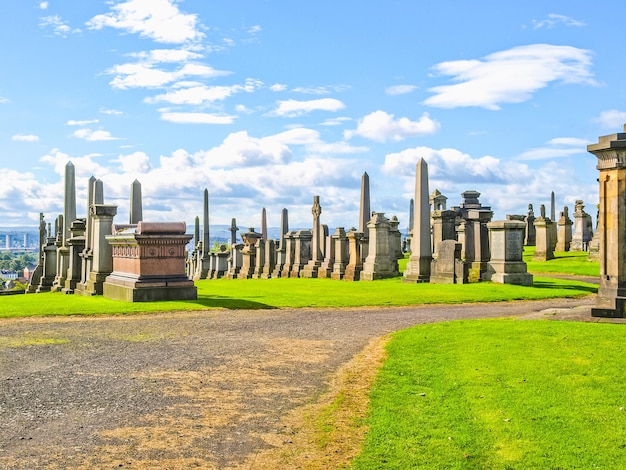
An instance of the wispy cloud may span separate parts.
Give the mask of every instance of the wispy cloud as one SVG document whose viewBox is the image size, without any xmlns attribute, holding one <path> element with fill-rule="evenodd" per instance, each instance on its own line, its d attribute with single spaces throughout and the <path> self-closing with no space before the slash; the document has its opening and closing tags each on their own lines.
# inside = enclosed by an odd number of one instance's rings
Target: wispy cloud
<svg viewBox="0 0 626 470">
<path fill-rule="evenodd" d="M 324 111 L 335 112 L 344 109 L 345 107 L 344 103 L 339 100 L 332 98 L 325 98 L 315 100 L 301 101 L 292 99 L 284 101 L 279 101 L 277 109 L 267 114 L 272 116 L 295 117 L 303 115 L 315 111 Z"/>
<path fill-rule="evenodd" d="M 30 134 L 25 135 L 21 134 L 17 134 L 12 136 L 12 141 L 29 142 L 38 142 L 40 138 L 36 135 Z"/>
<path fill-rule="evenodd" d="M 614 109 L 601 112 L 599 116 L 594 120 L 600 123 L 604 128 L 613 129 L 622 129 L 626 121 L 626 111 L 621 111 Z"/>
<path fill-rule="evenodd" d="M 410 93 L 417 89 L 418 87 L 414 85 L 409 85 L 406 84 L 402 85 L 396 85 L 386 88 L 385 93 L 392 96 L 397 95 L 401 95 Z"/>
<path fill-rule="evenodd" d="M 333 92 L 339 92 L 345 90 L 348 86 L 338 85 L 332 85 L 328 86 L 304 87 L 299 87 L 293 88 L 293 92 L 305 94 L 320 95 L 325 95 L 329 94 Z"/>
<path fill-rule="evenodd" d="M 569 46 L 557 46 L 545 44 L 526 45 L 491 54 L 481 59 L 442 62 L 434 67 L 435 72 L 441 75 L 450 76 L 456 84 L 438 86 L 428 89 L 435 94 L 424 101 L 426 105 L 443 108 L 450 108 L 475 106 L 498 111 L 502 103 L 517 103 L 526 101 L 532 97 L 533 93 L 553 82 L 572 83 L 590 85 L 596 84 L 593 78 L 591 55 L 590 51 Z"/>
<path fill-rule="evenodd" d="M 98 15 L 87 22 L 88 28 L 97 30 L 107 27 L 123 30 L 162 43 L 180 44 L 197 41 L 205 36 L 201 31 L 196 14 L 184 14 L 179 10 L 176 0 L 129 0 L 121 3 L 113 4 L 109 13 Z"/>
<path fill-rule="evenodd" d="M 94 119 L 90 120 L 71 120 L 67 121 L 66 125 L 71 126 L 84 126 L 96 123 L 100 122 L 99 121 L 98 119 Z"/>
<path fill-rule="evenodd" d="M 73 28 L 66 23 L 62 19 L 59 15 L 53 15 L 40 18 L 39 26 L 44 29 L 51 30 L 54 35 L 61 37 L 66 37 L 70 34 L 80 33 L 82 31 L 78 28 Z"/>
<path fill-rule="evenodd" d="M 0 96 L 0 104 L 6 104 L 10 103 L 10 100 L 7 98 Z"/>
<path fill-rule="evenodd" d="M 344 137 L 348 139 L 354 136 L 360 136 L 378 142 L 386 142 L 390 141 L 397 142 L 413 136 L 432 134 L 439 130 L 440 124 L 435 120 L 431 119 L 428 113 L 424 113 L 418 121 L 412 121 L 406 117 L 395 119 L 394 115 L 378 110 L 360 119 L 355 130 L 349 130 L 344 132 Z"/>
<path fill-rule="evenodd" d="M 198 85 L 186 87 L 144 99 L 148 103 L 152 103 L 165 102 L 179 105 L 183 104 L 194 105 L 199 105 L 223 100 L 239 92 L 252 92 L 262 86 L 261 82 L 253 80 L 249 80 L 243 85 L 217 86 Z"/>
<path fill-rule="evenodd" d="M 115 76 L 110 83 L 113 88 L 120 89 L 162 87 L 187 78 L 192 77 L 213 78 L 230 74 L 230 72 L 217 70 L 207 65 L 202 64 L 188 63 L 184 65 L 176 70 L 167 70 L 155 68 L 153 63 L 146 62 L 138 62 L 112 66 L 107 73 Z"/>
<path fill-rule="evenodd" d="M 576 20 L 570 17 L 563 15 L 553 13 L 548 15 L 546 19 L 540 20 L 532 20 L 533 25 L 533 29 L 547 28 L 549 29 L 553 28 L 558 25 L 570 26 L 577 27 L 581 27 L 586 26 L 586 23 L 582 21 Z"/>
<path fill-rule="evenodd" d="M 516 160 L 525 161 L 538 160 L 542 160 L 568 157 L 572 155 L 586 153 L 586 145 L 590 143 L 586 140 L 581 138 L 567 137 L 563 137 L 561 138 L 555 138 L 548 141 L 545 146 L 530 149 L 523 152 L 514 159 Z"/>
<path fill-rule="evenodd" d="M 167 111 L 161 113 L 161 119 L 169 122 L 185 124 L 229 124 L 233 123 L 237 116 L 217 114 L 193 112 L 171 112 Z"/>
<path fill-rule="evenodd" d="M 38 8 L 40 8 L 42 10 L 46 10 L 48 8 L 49 4 L 49 2 L 45 1 L 43 1 L 39 3 Z"/>
<path fill-rule="evenodd" d="M 111 109 L 101 108 L 99 112 L 103 114 L 110 115 L 122 115 L 123 113 L 122 111 Z"/>
</svg>

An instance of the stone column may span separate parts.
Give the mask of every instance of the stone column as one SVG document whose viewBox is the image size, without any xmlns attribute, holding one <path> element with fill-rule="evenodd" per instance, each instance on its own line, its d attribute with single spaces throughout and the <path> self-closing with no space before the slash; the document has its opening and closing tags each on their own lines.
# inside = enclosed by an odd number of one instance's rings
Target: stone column
<svg viewBox="0 0 626 470">
<path fill-rule="evenodd" d="M 269 239 L 265 241 L 265 257 L 263 270 L 261 274 L 261 279 L 267 279 L 271 278 L 275 269 L 276 265 L 276 244 L 275 240 Z"/>
<path fill-rule="evenodd" d="M 558 240 L 556 246 L 556 251 L 566 252 L 570 250 L 570 246 L 572 238 L 572 227 L 573 223 L 568 214 L 568 208 L 566 205 L 563 210 L 560 214 L 560 218 L 557 223 L 558 231 Z"/>
<path fill-rule="evenodd" d="M 103 294 L 103 285 L 106 278 L 113 270 L 113 260 L 112 249 L 105 237 L 112 234 L 113 219 L 117 213 L 117 206 L 113 205 L 99 204 L 93 204 L 90 209 L 93 220 L 93 245 L 92 250 L 93 254 L 92 263 L 92 268 L 87 279 L 85 289 L 79 293 L 86 295 L 99 295 Z"/>
<path fill-rule="evenodd" d="M 320 203 L 319 196 L 314 196 L 314 200 L 312 209 L 313 221 L 313 226 L 311 246 L 311 258 L 300 274 L 304 278 L 316 278 L 317 276 L 318 270 L 322 263 L 323 259 L 321 245 L 322 234 L 320 221 L 320 217 L 322 210 Z"/>
<path fill-rule="evenodd" d="M 535 246 L 536 242 L 536 235 L 534 223 L 535 219 L 533 205 L 529 203 L 528 208 L 528 212 L 525 218 L 526 227 L 524 244 L 527 246 Z"/>
<path fill-rule="evenodd" d="M 202 241 L 200 249 L 198 266 L 197 269 L 197 279 L 206 279 L 208 276 L 209 267 L 210 243 L 209 213 L 209 198 L 208 189 L 205 188 L 203 196 L 203 222 Z"/>
<path fill-rule="evenodd" d="M 343 279 L 346 267 L 349 262 L 349 248 L 346 233 L 343 227 L 337 227 L 334 234 L 331 237 L 332 241 L 334 244 L 335 260 L 333 266 L 332 265 L 331 279 L 336 280 Z"/>
<path fill-rule="evenodd" d="M 600 266 L 600 284 L 597 297 L 596 307 L 592 309 L 592 317 L 614 317 L 621 318 L 625 317 L 626 307 L 626 124 L 624 132 L 600 137 L 599 142 L 588 146 L 587 150 L 597 157 L 597 168 L 599 172 L 599 217 L 597 230 L 599 234 L 600 246 L 599 258 Z"/>
<path fill-rule="evenodd" d="M 318 270 L 318 278 L 330 278 L 332 273 L 335 262 L 335 242 L 331 236 L 327 236 L 326 239 L 325 257 L 323 262 Z"/>
<path fill-rule="evenodd" d="M 359 222 L 358 231 L 363 233 L 363 238 L 367 240 L 369 236 L 367 225 L 371 217 L 370 189 L 369 176 L 367 172 L 362 175 L 361 186 L 360 208 L 359 215 Z M 368 255 L 366 252 L 364 256 Z"/>
<path fill-rule="evenodd" d="M 493 215 L 493 211 L 482 209 L 471 209 L 467 211 L 466 232 L 466 244 L 465 248 L 466 260 L 469 269 L 478 270 L 478 278 L 480 278 L 487 268 L 487 264 L 490 259 L 489 240 L 489 232 L 487 226 Z"/>
<path fill-rule="evenodd" d="M 263 241 L 266 241 L 268 237 L 267 234 L 268 229 L 267 228 L 267 221 L 266 208 L 264 207 L 262 208 L 261 219 L 261 237 Z"/>
<path fill-rule="evenodd" d="M 282 265 L 282 269 L 279 276 L 273 276 L 276 277 L 290 277 L 290 273 L 293 266 L 295 255 L 295 231 L 288 231 L 283 237 L 285 253 L 284 263 Z M 279 267 L 277 264 L 277 270 Z"/>
<path fill-rule="evenodd" d="M 50 291 L 56 277 L 57 259 L 57 249 L 54 237 L 48 237 L 45 244 L 42 248 L 43 254 L 43 266 L 42 275 L 39 283 L 35 290 L 37 293 Z"/>
<path fill-rule="evenodd" d="M 523 260 L 523 251 L 525 224 L 523 221 L 505 220 L 507 221 L 495 221 L 487 224 L 490 238 L 490 243 L 491 259 L 488 263 L 487 270 L 482 276 L 482 280 L 506 284 L 527 285 L 533 285 L 533 278 L 531 274 L 527 273 L 527 268 L 526 264 Z"/>
<path fill-rule="evenodd" d="M 81 259 L 80 254 L 85 250 L 85 241 L 86 219 L 77 219 L 72 222 L 70 229 L 71 235 L 67 242 L 69 251 L 69 263 L 66 281 L 61 291 L 67 294 L 73 294 L 81 280 Z"/>
<path fill-rule="evenodd" d="M 344 281 L 358 281 L 363 267 L 362 260 L 361 245 L 362 233 L 354 230 L 352 230 L 346 234 L 349 244 L 349 263 L 346 267 L 343 278 Z"/>
<path fill-rule="evenodd" d="M 416 166 L 415 193 L 415 202 L 414 223 L 411 247 L 411 254 L 404 273 L 403 282 L 428 282 L 430 277 L 430 269 L 432 258 L 430 223 L 429 196 L 428 181 L 428 168 L 425 160 L 421 158 Z"/>
<path fill-rule="evenodd" d="M 256 243 L 261 237 L 260 233 L 255 232 L 253 227 L 250 227 L 248 232 L 242 234 L 244 245 L 241 251 L 242 261 L 241 270 L 240 270 L 237 278 L 243 279 L 252 278 L 257 260 L 256 255 L 257 254 L 256 247 Z"/>
</svg>

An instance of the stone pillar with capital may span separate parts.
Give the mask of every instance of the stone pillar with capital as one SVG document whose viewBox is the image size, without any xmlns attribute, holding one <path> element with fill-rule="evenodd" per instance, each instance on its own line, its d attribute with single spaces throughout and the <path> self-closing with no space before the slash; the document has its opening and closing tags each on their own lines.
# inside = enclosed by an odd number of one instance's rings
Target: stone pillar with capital
<svg viewBox="0 0 626 470">
<path fill-rule="evenodd" d="M 600 266 L 600 283 L 595 307 L 590 314 L 595 317 L 614 317 L 621 318 L 625 317 L 626 307 L 626 124 L 623 132 L 600 137 L 598 143 L 587 146 L 587 150 L 597 157 L 597 168 L 599 172 L 599 214 L 597 230 L 599 234 L 600 248 L 599 256 Z"/>
</svg>

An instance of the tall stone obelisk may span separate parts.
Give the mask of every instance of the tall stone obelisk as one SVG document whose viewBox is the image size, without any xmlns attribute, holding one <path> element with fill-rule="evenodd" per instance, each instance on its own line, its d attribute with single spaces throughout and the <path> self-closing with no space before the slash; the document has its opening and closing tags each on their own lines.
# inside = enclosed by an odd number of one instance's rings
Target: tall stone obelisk
<svg viewBox="0 0 626 470">
<path fill-rule="evenodd" d="M 75 177 L 75 168 L 72 162 L 68 162 L 65 167 L 64 196 L 64 202 L 63 225 L 59 227 L 62 231 L 61 242 L 57 249 L 57 273 L 51 291 L 60 291 L 65 286 L 65 282 L 69 265 L 69 245 L 68 241 L 71 235 L 70 230 L 71 223 L 76 219 L 76 200 Z"/>
<path fill-rule="evenodd" d="M 267 240 L 267 221 L 266 208 L 264 207 L 262 208 L 261 217 L 261 238 L 263 241 Z"/>
<path fill-rule="evenodd" d="M 129 224 L 137 224 L 143 220 L 142 211 L 142 199 L 141 184 L 136 178 L 131 184 L 130 203 L 130 217 Z"/>
<path fill-rule="evenodd" d="M 413 232 L 411 242 L 411 254 L 404 273 L 403 282 L 429 282 L 430 278 L 432 255 L 430 225 L 430 213 L 428 179 L 428 169 L 426 161 L 421 157 L 416 166 L 414 220 Z"/>
<path fill-rule="evenodd" d="M 210 268 L 210 239 L 209 216 L 209 195 L 208 190 L 206 187 L 203 194 L 203 217 L 202 240 L 200 248 L 200 255 L 196 274 L 193 279 L 207 279 Z"/>
</svg>

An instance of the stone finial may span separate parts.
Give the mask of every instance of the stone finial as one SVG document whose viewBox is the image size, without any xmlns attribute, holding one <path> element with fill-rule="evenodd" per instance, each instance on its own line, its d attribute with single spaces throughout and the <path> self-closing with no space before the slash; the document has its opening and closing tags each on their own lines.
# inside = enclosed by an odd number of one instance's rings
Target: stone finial
<svg viewBox="0 0 626 470">
<path fill-rule="evenodd" d="M 544 204 L 541 204 L 540 207 L 540 216 L 541 218 L 545 218 L 546 216 L 546 209 Z"/>
<path fill-rule="evenodd" d="M 142 211 L 142 199 L 141 184 L 136 178 L 131 184 L 130 201 L 130 211 L 129 224 L 137 224 L 143 220 Z"/>
</svg>

